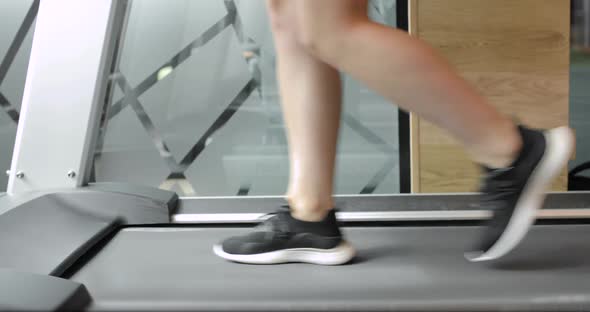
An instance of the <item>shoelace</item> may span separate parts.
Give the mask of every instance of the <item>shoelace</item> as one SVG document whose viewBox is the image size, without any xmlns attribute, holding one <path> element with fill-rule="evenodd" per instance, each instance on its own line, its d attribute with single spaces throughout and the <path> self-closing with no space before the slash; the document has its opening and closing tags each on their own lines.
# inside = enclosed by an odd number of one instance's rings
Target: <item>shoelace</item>
<svg viewBox="0 0 590 312">
<path fill-rule="evenodd" d="M 266 214 L 260 218 L 262 222 L 256 227 L 258 230 L 272 234 L 282 238 L 291 236 L 291 232 L 287 218 L 287 214 L 289 213 L 289 206 L 282 206 L 278 211 Z"/>
</svg>

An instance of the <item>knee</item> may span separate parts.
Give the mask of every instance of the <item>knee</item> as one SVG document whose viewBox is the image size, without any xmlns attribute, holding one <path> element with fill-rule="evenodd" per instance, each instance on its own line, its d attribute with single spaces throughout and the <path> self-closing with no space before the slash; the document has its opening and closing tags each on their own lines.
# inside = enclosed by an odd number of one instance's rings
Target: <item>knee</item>
<svg viewBox="0 0 590 312">
<path fill-rule="evenodd" d="M 296 14 L 297 10 L 295 6 L 295 0 L 267 0 L 267 7 L 271 28 L 277 40 L 283 45 L 287 42 L 289 47 L 296 46 L 301 48 L 318 58 L 328 63 L 337 64 L 339 58 L 348 51 L 349 53 L 355 45 L 354 40 L 356 29 L 368 20 L 366 15 L 353 13 L 346 17 L 342 16 L 335 18 L 307 18 Z"/>
<path fill-rule="evenodd" d="M 355 27 L 359 25 L 359 21 L 351 18 L 337 21 L 300 24 L 296 29 L 295 36 L 299 44 L 310 53 L 323 60 L 328 63 L 338 63 L 338 58 L 348 51 L 353 45 Z"/>
</svg>

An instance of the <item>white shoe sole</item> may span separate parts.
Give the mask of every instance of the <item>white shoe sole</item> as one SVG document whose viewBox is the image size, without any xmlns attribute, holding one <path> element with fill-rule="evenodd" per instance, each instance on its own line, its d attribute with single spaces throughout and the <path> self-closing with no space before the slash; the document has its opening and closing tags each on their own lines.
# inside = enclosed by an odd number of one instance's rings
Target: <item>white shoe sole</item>
<svg viewBox="0 0 590 312">
<path fill-rule="evenodd" d="M 355 250 L 349 243 L 344 241 L 336 247 L 331 249 L 298 248 L 294 249 L 288 249 L 252 255 L 229 254 L 224 251 L 221 245 L 215 245 L 213 248 L 214 253 L 220 257 L 230 261 L 251 264 L 275 264 L 295 262 L 308 263 L 322 265 L 340 265 L 349 262 L 355 255 Z"/>
<path fill-rule="evenodd" d="M 538 166 L 535 168 L 523 190 L 522 194 L 516 204 L 514 212 L 506 228 L 503 233 L 493 246 L 487 252 L 466 253 L 466 258 L 471 261 L 476 262 L 495 260 L 509 253 L 523 239 L 536 218 L 537 210 L 541 208 L 551 183 L 566 165 L 572 153 L 574 144 L 574 136 L 572 130 L 568 127 L 562 127 L 550 130 L 544 133 L 546 140 L 546 150 Z"/>
</svg>

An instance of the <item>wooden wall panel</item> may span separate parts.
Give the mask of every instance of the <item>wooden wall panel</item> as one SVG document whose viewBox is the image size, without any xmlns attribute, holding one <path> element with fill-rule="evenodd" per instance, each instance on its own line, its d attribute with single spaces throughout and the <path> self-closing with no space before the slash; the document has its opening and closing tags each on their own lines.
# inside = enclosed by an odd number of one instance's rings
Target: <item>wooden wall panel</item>
<svg viewBox="0 0 590 312">
<path fill-rule="evenodd" d="M 410 0 L 410 33 L 429 43 L 451 62 L 457 70 L 500 110 L 533 127 L 546 128 L 568 124 L 569 100 L 569 51 L 570 9 L 569 0 Z M 469 159 L 457 143 L 444 131 L 416 116 L 412 116 L 412 165 L 413 191 L 427 193 L 452 192 L 477 191 L 478 173 L 477 168 Z M 567 185 L 565 172 L 553 186 L 554 190 L 565 190 Z"/>
</svg>

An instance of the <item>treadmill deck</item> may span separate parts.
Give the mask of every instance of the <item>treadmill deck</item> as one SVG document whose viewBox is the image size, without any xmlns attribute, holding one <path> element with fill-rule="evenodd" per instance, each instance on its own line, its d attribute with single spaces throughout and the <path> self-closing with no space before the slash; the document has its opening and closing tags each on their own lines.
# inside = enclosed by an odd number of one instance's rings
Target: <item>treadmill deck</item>
<svg viewBox="0 0 590 312">
<path fill-rule="evenodd" d="M 86 285 L 94 300 L 91 310 L 237 310 L 241 311 L 288 310 L 360 310 L 364 311 L 381 310 L 519 310 L 557 310 L 590 311 L 590 225 L 553 225 L 534 227 L 518 249 L 500 262 L 493 264 L 469 263 L 463 256 L 463 252 L 479 232 L 477 227 L 396 227 L 344 228 L 345 234 L 357 249 L 359 255 L 353 264 L 331 267 L 303 264 L 287 264 L 266 266 L 234 264 L 216 257 L 211 250 L 213 244 L 226 237 L 250 231 L 246 228 L 155 227 L 123 229 L 94 257 L 70 278 Z"/>
</svg>

